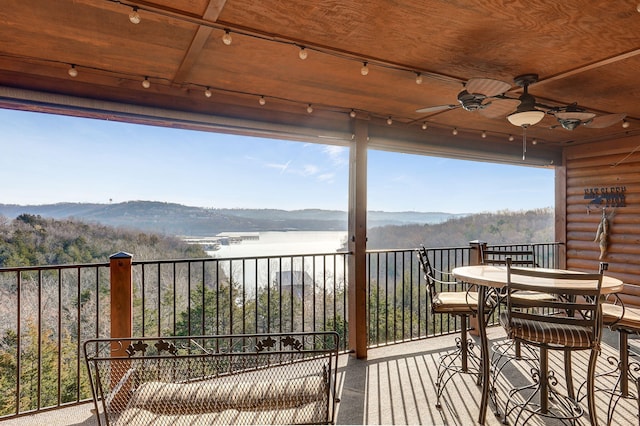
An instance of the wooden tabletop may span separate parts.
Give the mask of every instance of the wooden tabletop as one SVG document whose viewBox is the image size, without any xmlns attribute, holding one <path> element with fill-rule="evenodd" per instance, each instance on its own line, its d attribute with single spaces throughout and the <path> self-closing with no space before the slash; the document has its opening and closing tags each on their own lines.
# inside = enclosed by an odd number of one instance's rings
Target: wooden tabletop
<svg viewBox="0 0 640 426">
<path fill-rule="evenodd" d="M 457 280 L 479 285 L 500 288 L 506 285 L 507 279 L 507 273 L 506 266 L 484 265 L 475 265 L 455 268 L 452 270 L 452 274 Z M 603 294 L 608 294 L 622 291 L 623 287 L 623 281 L 606 275 L 603 278 L 601 292 Z M 540 292 L 553 287 L 553 280 L 549 279 L 542 279 L 534 277 L 519 277 L 517 281 L 522 282 L 526 279 L 526 283 L 534 286 L 538 285 L 541 288 Z M 579 274 L 583 272 L 556 269 L 534 268 L 540 270 L 567 273 L 567 272 Z M 584 281 L 577 281 L 576 286 L 584 285 Z M 564 286 L 571 283 L 564 280 L 562 284 Z"/>
</svg>

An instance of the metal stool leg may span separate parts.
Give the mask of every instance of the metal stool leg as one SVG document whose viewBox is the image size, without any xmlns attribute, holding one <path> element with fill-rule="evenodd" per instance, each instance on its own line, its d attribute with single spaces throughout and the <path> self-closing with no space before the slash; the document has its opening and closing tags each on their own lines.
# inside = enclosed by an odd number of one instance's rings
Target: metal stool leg
<svg viewBox="0 0 640 426">
<path fill-rule="evenodd" d="M 564 351 L 564 357 L 565 375 L 567 390 L 567 394 L 569 398 L 575 400 L 575 393 L 573 384 L 572 365 L 571 351 Z"/>
</svg>

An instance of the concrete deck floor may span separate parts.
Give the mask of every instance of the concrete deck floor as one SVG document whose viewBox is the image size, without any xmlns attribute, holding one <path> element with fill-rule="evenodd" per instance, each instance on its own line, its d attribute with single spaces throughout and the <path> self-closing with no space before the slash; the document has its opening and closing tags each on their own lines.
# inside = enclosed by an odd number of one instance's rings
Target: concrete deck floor
<svg viewBox="0 0 640 426">
<path fill-rule="evenodd" d="M 475 378 L 469 374 L 458 375 L 447 385 L 442 401 L 442 410 L 435 407 L 435 378 L 438 360 L 442 354 L 451 349 L 455 336 L 450 335 L 436 338 L 371 349 L 366 360 L 360 360 L 348 355 L 341 356 L 338 377 L 339 395 L 341 399 L 336 416 L 336 424 L 405 425 L 409 424 L 432 425 L 468 425 L 477 424 L 480 396 L 480 389 L 475 383 Z M 30 425 L 55 426 L 62 425 L 93 426 L 98 424 L 92 412 L 93 404 L 84 404 L 33 415 L 0 421 L 0 426 L 23 426 Z M 523 365 L 511 365 L 504 373 L 497 385 L 498 397 L 503 405 L 508 390 L 514 383 L 520 385 L 529 379 L 528 369 Z M 639 424 L 637 403 L 635 399 L 622 399 L 616 409 L 612 424 Z M 617 334 L 608 332 L 604 339 L 603 349 L 598 362 L 598 372 L 612 369 L 607 360 L 607 356 L 615 356 L 617 351 Z M 577 387 L 585 378 L 587 353 L 579 353 L 574 356 L 574 379 Z M 608 395 L 597 393 L 599 424 L 606 424 L 606 415 Z M 559 388 L 564 388 L 560 356 L 552 353 L 549 361 L 554 365 L 560 379 Z M 501 420 L 493 415 L 493 409 L 489 406 L 485 424 L 491 426 L 502 425 Z M 501 328 L 495 327 L 490 329 L 489 338 L 495 342 L 505 338 Z M 533 417 L 527 424 L 546 425 L 554 423 Z M 613 384 L 612 379 L 601 378 L 597 384 L 608 387 Z M 581 419 L 580 424 L 589 424 L 586 416 Z M 632 341 L 634 350 L 636 344 Z"/>
</svg>

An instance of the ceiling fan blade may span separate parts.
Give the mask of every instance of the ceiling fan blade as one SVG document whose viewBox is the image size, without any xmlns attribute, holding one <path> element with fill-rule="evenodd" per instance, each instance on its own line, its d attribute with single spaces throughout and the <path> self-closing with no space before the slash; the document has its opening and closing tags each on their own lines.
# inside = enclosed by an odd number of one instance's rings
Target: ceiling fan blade
<svg viewBox="0 0 640 426">
<path fill-rule="evenodd" d="M 626 117 L 626 113 L 620 113 L 616 114 L 611 114 L 594 117 L 592 120 L 584 124 L 585 127 L 594 128 L 604 128 L 612 125 L 617 123 L 617 122 L 621 121 Z"/>
<path fill-rule="evenodd" d="M 446 105 L 441 105 L 428 107 L 416 110 L 417 113 L 428 113 L 437 112 L 449 109 L 453 109 L 458 107 L 461 105 L 455 104 L 450 104 Z"/>
<path fill-rule="evenodd" d="M 497 99 L 491 99 L 486 103 L 486 107 L 479 110 L 480 114 L 488 118 L 496 118 L 505 116 L 515 111 L 519 104 L 520 104 L 520 100 L 516 99 L 499 98 Z"/>
<path fill-rule="evenodd" d="M 511 84 L 503 81 L 494 79 L 486 78 L 472 78 L 465 84 L 465 88 L 469 93 L 476 94 L 481 94 L 488 97 L 496 96 L 504 93 L 511 89 Z"/>
<path fill-rule="evenodd" d="M 555 117 L 561 120 L 579 120 L 585 123 L 596 116 L 596 114 L 588 112 L 576 111 L 562 111 L 554 113 Z"/>
</svg>

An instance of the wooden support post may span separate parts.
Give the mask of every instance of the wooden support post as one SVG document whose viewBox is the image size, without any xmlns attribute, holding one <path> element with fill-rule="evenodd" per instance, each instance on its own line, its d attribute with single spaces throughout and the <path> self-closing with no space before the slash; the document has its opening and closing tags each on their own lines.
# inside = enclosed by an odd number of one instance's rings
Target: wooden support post
<svg viewBox="0 0 640 426">
<path fill-rule="evenodd" d="M 554 217 L 555 241 L 560 243 L 557 247 L 556 260 L 556 267 L 562 269 L 567 269 L 567 257 L 566 253 L 567 235 L 567 189 L 568 185 L 567 180 L 566 153 L 567 152 L 563 151 L 563 165 L 556 165 L 555 170 L 555 212 Z"/>
<path fill-rule="evenodd" d="M 469 241 L 470 248 L 471 248 L 470 252 L 470 256 L 469 265 L 478 265 L 483 263 L 482 253 L 487 247 L 487 243 L 479 240 Z"/>
<path fill-rule="evenodd" d="M 132 264 L 132 255 L 125 252 L 120 252 L 110 256 L 110 282 L 111 286 L 110 290 L 111 300 L 110 306 L 111 310 L 111 338 L 132 338 L 132 272 L 131 268 Z M 112 369 L 110 378 L 113 387 L 120 383 L 122 390 L 110 403 L 125 406 L 127 402 L 126 394 L 130 387 L 130 382 L 121 383 L 123 377 L 128 368 L 128 363 L 126 360 L 124 364 L 119 364 L 120 368 Z M 111 346 L 111 355 L 117 357 L 127 357 L 126 349 L 128 345 L 121 345 L 115 342 Z"/>
<path fill-rule="evenodd" d="M 349 206 L 349 247 L 350 253 L 348 267 L 349 274 L 348 291 L 348 338 L 349 347 L 358 359 L 367 357 L 368 332 L 367 309 L 367 271 L 366 267 L 367 213 L 367 156 L 368 120 L 359 117 L 354 120 L 355 128 L 355 139 L 350 148 Z"/>
<path fill-rule="evenodd" d="M 110 291 L 111 297 L 111 338 L 125 338 L 132 337 L 132 300 L 133 296 L 132 281 L 132 255 L 124 252 L 120 252 L 110 256 L 110 281 L 111 287 Z M 115 352 L 113 356 L 126 356 L 122 350 L 122 354 Z"/>
</svg>

